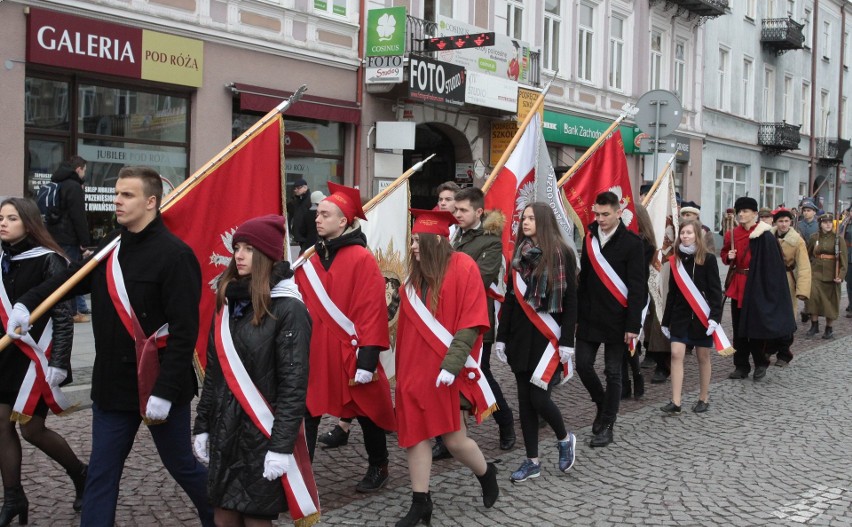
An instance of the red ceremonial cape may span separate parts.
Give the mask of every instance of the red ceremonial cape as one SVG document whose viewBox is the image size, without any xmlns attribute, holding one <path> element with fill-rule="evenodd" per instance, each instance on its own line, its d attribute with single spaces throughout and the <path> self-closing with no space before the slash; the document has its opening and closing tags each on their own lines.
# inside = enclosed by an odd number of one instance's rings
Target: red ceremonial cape
<svg viewBox="0 0 852 527">
<path fill-rule="evenodd" d="M 303 269 L 296 270 L 295 278 L 312 318 L 313 324 L 310 349 L 310 368 L 307 401 L 308 411 L 314 416 L 330 415 L 344 417 L 367 416 L 383 430 L 397 430 L 388 380 L 380 362 L 372 383 L 349 386 L 356 370 L 356 348 L 351 343 L 342 341 L 323 315 L 324 310 L 319 306 Z M 374 257 L 366 248 L 359 246 L 349 246 L 339 249 L 328 271 L 324 269 L 317 254 L 313 255 L 310 260 L 320 280 L 334 304 L 354 323 L 358 338 L 358 347 L 376 346 L 384 350 L 389 348 L 389 335 L 385 294 L 385 282 Z"/>
<path fill-rule="evenodd" d="M 459 376 L 451 386 L 435 386 L 447 349 L 439 354 L 429 346 L 428 330 L 413 310 L 405 294 L 401 294 L 401 307 L 397 330 L 396 351 L 396 408 L 399 427 L 398 434 L 399 445 L 406 449 L 426 439 L 460 429 L 460 410 L 459 383 L 465 381 Z M 485 290 L 478 267 L 469 256 L 457 252 L 452 254 L 441 288 L 438 308 L 434 316 L 448 332 L 454 335 L 458 330 L 466 328 L 479 328 L 480 334 L 473 348 L 481 346 L 483 333 L 490 327 Z M 426 303 L 428 307 L 429 298 L 427 294 Z"/>
</svg>

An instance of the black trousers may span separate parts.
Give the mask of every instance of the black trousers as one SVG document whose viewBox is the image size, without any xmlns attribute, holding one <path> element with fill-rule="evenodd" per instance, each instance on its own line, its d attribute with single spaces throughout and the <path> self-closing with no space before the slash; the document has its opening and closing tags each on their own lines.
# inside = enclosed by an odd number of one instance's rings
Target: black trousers
<svg viewBox="0 0 852 527">
<path fill-rule="evenodd" d="M 789 363 L 793 360 L 793 354 L 790 349 L 794 341 L 794 335 L 791 334 L 789 337 L 774 339 L 769 343 L 767 361 L 770 354 L 777 353 L 777 360 L 782 360 Z"/>
<path fill-rule="evenodd" d="M 552 389 L 562 377 L 554 375 L 549 384 L 548 389 L 544 390 L 530 382 L 533 372 L 525 372 L 515 373 L 517 383 L 519 412 L 526 453 L 528 458 L 538 458 L 539 428 L 539 415 L 552 427 L 558 441 L 568 436 L 560 410 L 551 398 Z"/>
<path fill-rule="evenodd" d="M 598 349 L 602 343 L 576 339 L 575 345 L 577 373 L 595 404 L 603 407 L 604 423 L 609 424 L 614 423 L 619 409 L 622 385 L 622 361 L 628 346 L 623 342 L 615 342 L 603 343 L 604 347 L 606 390 L 603 386 L 594 368 Z"/>
<path fill-rule="evenodd" d="M 480 367 L 494 395 L 498 409 L 493 415 L 495 422 L 501 427 L 514 425 L 514 423 L 512 411 L 505 398 L 499 385 L 491 372 L 490 363 L 492 343 L 484 343 L 483 348 Z"/>
<path fill-rule="evenodd" d="M 736 350 L 733 357 L 733 362 L 736 369 L 741 370 L 747 373 L 751 371 L 749 359 L 750 355 L 756 367 L 769 365 L 769 360 L 767 352 L 771 347 L 769 340 L 748 338 L 741 335 L 739 328 L 741 310 L 736 300 L 731 299 L 731 310 L 734 336 L 733 345 Z"/>
<path fill-rule="evenodd" d="M 368 461 L 371 466 L 377 466 L 385 464 L 388 460 L 388 456 L 386 432 L 375 424 L 372 420 L 365 416 L 356 416 L 363 433 L 365 449 L 368 455 Z M 322 416 L 312 416 L 306 411 L 305 420 L 305 430 L 306 440 L 311 460 L 313 461 L 317 441 L 319 424 Z"/>
</svg>

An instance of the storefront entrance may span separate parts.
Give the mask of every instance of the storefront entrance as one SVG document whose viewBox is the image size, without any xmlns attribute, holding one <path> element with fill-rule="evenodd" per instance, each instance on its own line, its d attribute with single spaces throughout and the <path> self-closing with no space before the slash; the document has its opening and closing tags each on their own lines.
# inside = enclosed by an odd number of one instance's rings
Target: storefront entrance
<svg viewBox="0 0 852 527">
<path fill-rule="evenodd" d="M 437 203 L 437 194 L 436 189 L 441 183 L 457 180 L 457 174 L 465 173 L 464 167 L 472 163 L 471 149 L 464 135 L 459 131 L 447 125 L 439 123 L 423 123 L 416 126 L 415 149 L 403 151 L 403 167 L 409 167 L 434 153 L 436 156 L 426 163 L 422 170 L 410 177 L 411 207 L 431 210 Z"/>
</svg>

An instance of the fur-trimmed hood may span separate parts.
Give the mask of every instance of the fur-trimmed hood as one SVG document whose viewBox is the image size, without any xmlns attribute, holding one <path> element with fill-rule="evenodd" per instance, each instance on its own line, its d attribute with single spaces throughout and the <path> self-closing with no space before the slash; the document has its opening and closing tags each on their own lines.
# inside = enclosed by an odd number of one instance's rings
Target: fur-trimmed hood
<svg viewBox="0 0 852 527">
<path fill-rule="evenodd" d="M 502 211 L 498 209 L 486 210 L 482 217 L 482 228 L 484 233 L 492 235 L 501 236 L 505 223 L 505 217 Z"/>
</svg>

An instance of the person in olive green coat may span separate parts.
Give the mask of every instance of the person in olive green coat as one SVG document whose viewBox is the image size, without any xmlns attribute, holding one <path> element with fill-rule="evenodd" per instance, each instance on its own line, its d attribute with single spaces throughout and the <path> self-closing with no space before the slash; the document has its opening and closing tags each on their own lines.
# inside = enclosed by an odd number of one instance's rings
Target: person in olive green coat
<svg viewBox="0 0 852 527">
<path fill-rule="evenodd" d="M 845 241 L 841 238 L 838 246 L 839 254 L 835 254 L 835 233 L 833 229 L 833 214 L 823 214 L 819 220 L 819 231 L 811 236 L 808 243 L 808 251 L 811 258 L 812 275 L 811 294 L 806 306 L 807 310 L 811 317 L 811 328 L 808 332 L 807 336 L 813 336 L 819 333 L 819 316 L 824 316 L 826 320 L 825 332 L 822 338 L 827 339 L 833 338 L 832 322 L 838 318 L 841 292 L 840 285 L 847 269 L 847 249 Z M 840 258 L 838 270 L 837 259 Z"/>
</svg>

